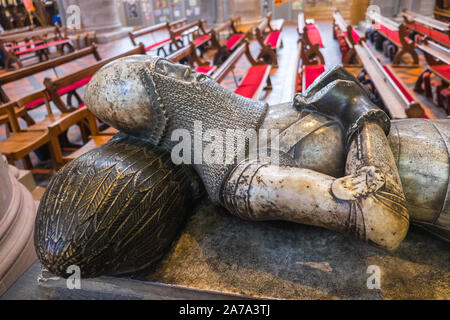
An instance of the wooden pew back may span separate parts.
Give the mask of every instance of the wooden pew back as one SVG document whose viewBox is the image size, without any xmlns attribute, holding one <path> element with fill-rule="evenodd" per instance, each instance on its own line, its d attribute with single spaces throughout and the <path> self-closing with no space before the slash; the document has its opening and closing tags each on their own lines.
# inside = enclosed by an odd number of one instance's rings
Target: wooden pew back
<svg viewBox="0 0 450 320">
<path fill-rule="evenodd" d="M 3 85 L 38 73 L 58 66 L 92 54 L 98 62 L 101 59 L 99 53 L 98 55 L 97 46 L 94 44 L 91 46 L 74 52 L 54 59 L 45 61 L 28 67 L 26 67 L 0 75 L 0 96 L 1 102 L 5 103 L 10 100 L 3 88 Z"/>
<path fill-rule="evenodd" d="M 182 26 L 188 21 L 185 17 L 184 19 L 180 19 L 172 22 L 171 23 L 167 22 L 158 24 L 151 26 L 142 28 L 135 31 L 129 32 L 129 37 L 133 45 L 135 46 L 137 45 L 136 40 L 136 38 L 153 33 L 159 31 L 166 29 L 168 31 L 172 28 L 178 28 Z"/>
<path fill-rule="evenodd" d="M 191 67 L 194 67 L 194 62 L 198 66 L 208 66 L 209 64 L 210 63 L 206 61 L 197 54 L 195 45 L 191 42 L 186 46 L 174 52 L 165 58 L 174 62 L 179 62 L 184 59 L 187 59 L 188 63 Z"/>
<path fill-rule="evenodd" d="M 448 23 L 430 18 L 411 11 L 406 10 L 406 8 L 402 11 L 402 15 L 407 26 L 415 31 L 420 33 L 425 36 L 427 36 L 431 39 L 447 47 L 450 47 L 450 23 Z"/>
<path fill-rule="evenodd" d="M 48 27 L 40 29 L 36 29 L 22 33 L 3 36 L 0 35 L 0 43 L 4 44 L 9 42 L 12 43 L 27 42 L 36 39 L 43 39 L 43 40 L 47 39 L 62 38 L 62 33 L 58 27 L 54 26 L 55 27 Z"/>
<path fill-rule="evenodd" d="M 239 60 L 242 55 L 245 54 L 248 60 L 252 66 L 257 65 L 262 65 L 265 63 L 260 60 L 258 61 L 253 58 L 250 52 L 248 40 L 244 40 L 244 43 L 235 50 L 228 58 L 214 73 L 211 78 L 219 83 L 223 80 L 226 76 L 234 67 Z"/>
<path fill-rule="evenodd" d="M 419 61 L 418 56 L 414 49 L 414 44 L 407 37 L 408 32 L 405 24 L 396 22 L 383 16 L 378 13 L 368 12 L 367 17 L 371 19 L 373 24 L 376 28 L 378 32 L 395 44 L 399 48 L 393 59 L 393 65 L 398 66 L 401 64 L 401 59 L 404 54 L 408 54 L 412 57 L 413 61 L 410 66 L 414 67 L 418 66 Z"/>
<path fill-rule="evenodd" d="M 173 42 L 177 42 L 176 41 L 177 36 L 181 36 L 184 32 L 189 30 L 192 29 L 194 33 L 198 33 L 200 30 L 202 35 L 207 34 L 206 30 L 204 29 L 204 25 L 205 21 L 200 19 L 200 20 L 191 23 L 180 27 L 175 29 L 170 29 L 169 31 L 171 38 Z"/>
</svg>

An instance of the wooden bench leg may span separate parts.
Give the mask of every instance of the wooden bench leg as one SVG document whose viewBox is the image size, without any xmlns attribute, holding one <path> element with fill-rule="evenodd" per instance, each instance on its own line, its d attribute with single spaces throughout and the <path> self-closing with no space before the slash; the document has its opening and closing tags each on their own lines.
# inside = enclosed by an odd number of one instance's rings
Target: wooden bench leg
<svg viewBox="0 0 450 320">
<path fill-rule="evenodd" d="M 73 95 L 77 100 L 78 104 L 79 105 L 83 103 L 83 101 L 77 92 L 75 90 L 70 92 L 67 95 L 66 101 L 68 106 L 70 107 L 74 107 L 72 103 L 72 99 Z"/>
<path fill-rule="evenodd" d="M 256 60 L 263 59 L 264 63 L 271 65 L 275 68 L 278 68 L 278 61 L 276 51 L 270 46 L 267 46 L 263 47 L 259 54 Z"/>
<path fill-rule="evenodd" d="M 272 90 L 272 85 L 271 80 L 269 75 L 267 78 L 266 87 L 263 89 L 268 90 Z"/>
<path fill-rule="evenodd" d="M 219 66 L 226 61 L 226 60 L 231 54 L 231 53 L 225 45 L 224 46 L 220 46 L 216 52 L 215 53 L 213 59 L 213 64 L 217 66 Z"/>
<path fill-rule="evenodd" d="M 157 56 L 160 56 L 161 51 L 164 55 L 162 56 L 165 57 L 167 56 L 167 53 L 164 47 L 161 47 L 157 49 Z"/>
<path fill-rule="evenodd" d="M 25 169 L 28 170 L 32 170 L 33 168 L 30 156 L 28 155 L 27 155 L 21 160 L 23 160 L 23 164 Z"/>
<path fill-rule="evenodd" d="M 12 65 L 15 61 L 19 67 L 19 68 L 23 68 L 23 65 L 19 58 L 15 55 L 9 52 L 8 52 L 5 58 L 5 68 L 9 71 L 14 69 L 12 66 Z"/>
<path fill-rule="evenodd" d="M 416 53 L 414 49 L 407 49 L 403 47 L 395 54 L 393 61 L 393 65 L 400 65 L 401 63 L 401 59 L 404 54 L 409 53 L 413 60 L 413 65 L 418 65 L 419 62 L 417 53 Z"/>
<path fill-rule="evenodd" d="M 344 65 L 351 65 L 355 56 L 356 52 L 354 48 L 350 48 L 349 52 L 348 50 L 344 57 L 343 62 Z"/>
<path fill-rule="evenodd" d="M 424 70 L 424 71 L 420 73 L 419 77 L 417 79 L 413 90 L 418 93 L 423 93 L 424 90 L 423 90 L 422 86 L 425 73 L 429 72 L 427 71 L 429 70 Z"/>
<path fill-rule="evenodd" d="M 27 124 L 27 126 L 31 126 L 31 125 L 35 124 L 35 122 L 33 118 L 26 112 L 22 117 L 23 119 Z"/>
</svg>

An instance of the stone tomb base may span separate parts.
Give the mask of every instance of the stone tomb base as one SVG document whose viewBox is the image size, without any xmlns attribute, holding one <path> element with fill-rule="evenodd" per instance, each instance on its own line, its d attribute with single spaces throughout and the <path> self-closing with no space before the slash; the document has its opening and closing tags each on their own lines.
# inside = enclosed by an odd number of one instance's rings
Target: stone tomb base
<svg viewBox="0 0 450 320">
<path fill-rule="evenodd" d="M 141 273 L 137 276 L 141 281 L 110 277 L 81 280 L 81 290 L 68 290 L 64 279 L 54 279 L 44 275 L 36 289 L 21 292 L 20 286 L 26 288 L 24 281 L 36 282 L 36 276 L 40 271 L 37 265 L 28 270 L 34 273 L 29 280 L 24 280 L 3 297 L 7 299 L 33 293 L 33 298 L 40 297 L 45 293 L 45 298 L 119 298 L 124 299 L 191 298 L 195 299 L 244 297 L 288 299 L 450 299 L 450 245 L 419 230 L 413 229 L 399 248 L 393 253 L 380 250 L 340 234 L 322 229 L 284 222 L 248 222 L 235 217 L 205 201 L 188 220 L 183 230 L 167 255 L 153 270 Z M 367 281 L 371 274 L 367 273 L 371 265 L 378 266 L 381 272 L 380 289 L 368 289 Z"/>
</svg>

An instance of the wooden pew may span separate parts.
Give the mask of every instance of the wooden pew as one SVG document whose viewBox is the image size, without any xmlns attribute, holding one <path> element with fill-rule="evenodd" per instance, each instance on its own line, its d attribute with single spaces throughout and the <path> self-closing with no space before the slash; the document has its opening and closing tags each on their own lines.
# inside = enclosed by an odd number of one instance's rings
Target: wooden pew
<svg viewBox="0 0 450 320">
<path fill-rule="evenodd" d="M 416 82 L 414 90 L 417 92 L 421 93 L 425 91 L 425 95 L 428 97 L 432 96 L 431 88 L 431 84 L 429 76 L 424 78 L 425 74 L 429 73 L 433 73 L 441 79 L 442 83 L 438 88 L 438 97 L 441 90 L 448 87 L 450 82 L 450 49 L 444 47 L 425 38 L 424 43 L 418 46 L 418 47 L 424 54 L 428 67 L 419 76 Z M 425 85 L 425 89 L 421 88 L 423 83 Z M 438 100 L 440 105 L 442 106 L 439 98 Z"/>
<path fill-rule="evenodd" d="M 401 12 L 407 27 L 427 37 L 431 40 L 440 44 L 446 47 L 450 47 L 450 24 L 445 22 L 433 19 L 408 10 L 406 8 Z"/>
<path fill-rule="evenodd" d="M 353 29 L 351 25 L 346 23 L 342 16 L 338 10 L 336 10 L 333 15 L 333 34 L 335 39 L 343 38 L 348 49 L 346 52 L 341 50 L 342 55 L 343 53 L 342 63 L 343 61 L 344 66 L 355 65 L 359 65 L 359 64 L 354 46 L 362 41 L 365 41 L 365 39 L 359 35 L 357 31 Z"/>
<path fill-rule="evenodd" d="M 212 47 L 218 50 L 214 54 L 213 62 L 215 65 L 219 65 L 225 61 L 231 54 L 244 40 L 246 36 L 244 33 L 238 32 L 235 26 L 240 22 L 240 17 L 234 19 L 231 18 L 226 22 L 222 24 L 211 30 L 211 39 Z M 220 34 L 225 31 L 228 31 L 227 40 L 222 44 L 220 40 Z"/>
<path fill-rule="evenodd" d="M 110 135 L 100 135 L 95 116 L 85 107 L 85 106 L 71 113 L 67 116 L 55 122 L 48 126 L 48 132 L 51 152 L 55 166 L 58 169 L 68 162 L 101 145 L 109 141 L 114 136 Z M 63 155 L 63 149 L 60 144 L 59 136 L 68 130 L 72 126 L 80 123 L 85 120 L 87 120 L 89 125 L 89 129 L 91 133 L 90 140 L 80 148 L 68 155 Z"/>
<path fill-rule="evenodd" d="M 196 52 L 196 48 L 193 42 L 190 42 L 189 45 L 182 48 L 167 56 L 166 58 L 174 62 L 179 62 L 186 59 L 190 67 L 195 71 L 199 73 L 203 73 L 210 76 L 217 68 L 216 64 L 211 64 L 207 61 L 200 57 Z"/>
<path fill-rule="evenodd" d="M 323 48 L 323 44 L 320 33 L 318 29 L 315 25 L 314 19 L 305 19 L 303 11 L 298 14 L 298 23 L 297 30 L 299 37 L 298 42 L 300 45 L 300 55 L 303 65 L 324 64 L 324 59 L 322 54 L 318 48 Z M 301 72 L 298 73 L 300 76 Z"/>
<path fill-rule="evenodd" d="M 359 44 L 355 45 L 355 49 L 362 63 L 365 72 L 369 77 L 383 103 L 386 110 L 392 119 L 416 118 L 424 116 L 424 110 L 407 87 L 397 78 L 391 68 L 386 65 L 381 65 L 371 50 L 364 41 Z"/>
<path fill-rule="evenodd" d="M 29 25 L 31 26 L 26 26 L 24 27 L 7 30 L 4 31 L 0 33 L 0 39 L 3 35 L 4 36 L 10 35 L 17 34 L 25 32 L 28 32 L 33 30 L 38 27 L 34 26 L 36 25 Z"/>
<path fill-rule="evenodd" d="M 315 23 L 314 19 L 304 19 L 304 12 L 298 13 L 298 22 L 297 31 L 299 35 L 299 42 L 303 41 L 306 46 L 309 47 L 313 46 L 317 44 L 320 48 L 324 47 L 322 39 L 319 31 Z"/>
<path fill-rule="evenodd" d="M 49 26 L 45 27 L 33 25 L 32 26 L 30 25 L 31 26 L 26 26 L 21 28 L 17 28 L 9 30 L 4 31 L 0 33 L 0 39 L 7 36 L 16 35 L 23 33 L 26 33 L 31 31 L 42 30 L 52 31 L 55 27 L 56 26 Z"/>
<path fill-rule="evenodd" d="M 281 33 L 284 22 L 283 20 L 275 25 L 276 27 L 280 27 L 280 29 L 274 29 L 272 25 L 272 14 L 270 11 L 265 18 L 261 22 L 254 30 L 257 40 L 261 47 L 261 50 L 257 58 L 258 60 L 263 59 L 265 63 L 270 64 L 275 68 L 279 67 L 278 66 L 278 60 L 276 50 L 283 47 Z M 266 32 L 266 29 L 268 29 L 267 36 L 265 36 Z"/>
<path fill-rule="evenodd" d="M 6 69 L 10 70 L 15 62 L 19 68 L 23 67 L 21 56 L 33 53 L 39 58 L 39 61 L 48 60 L 49 58 L 49 48 L 53 47 L 57 47 L 57 49 L 62 55 L 64 52 L 64 48 L 67 47 L 71 53 L 75 50 L 69 39 L 63 38 L 58 27 L 54 27 L 50 29 L 41 29 L 15 35 L 0 37 L 0 49 L 3 53 L 5 57 L 4 65 Z"/>
<path fill-rule="evenodd" d="M 10 99 L 6 93 L 4 85 L 47 70 L 54 68 L 58 66 L 92 54 L 98 62 L 100 59 L 96 45 L 94 44 L 89 47 L 66 55 L 24 68 L 9 72 L 0 75 L 0 102 L 5 103 L 10 102 Z M 40 98 L 35 101 L 31 101 L 23 108 L 17 109 L 17 117 L 22 117 L 28 125 L 33 125 L 34 121 L 28 113 L 27 111 L 43 104 L 44 100 Z M 8 118 L 6 113 L 2 114 L 0 111 L 0 124 L 4 124 L 8 123 Z"/>
<path fill-rule="evenodd" d="M 234 67 L 242 55 L 244 54 L 252 66 L 247 71 L 245 75 L 234 91 L 235 93 L 248 98 L 258 99 L 262 90 L 267 89 L 268 90 L 272 88 L 270 77 L 271 66 L 266 64 L 261 59 L 255 60 L 252 56 L 249 49 L 249 44 L 247 40 L 245 40 L 244 44 L 237 48 L 232 54 L 213 74 L 211 78 L 220 83 Z"/>
<path fill-rule="evenodd" d="M 50 141 L 49 128 L 59 127 L 52 130 L 61 130 L 72 120 L 66 120 L 71 113 L 83 108 L 84 104 L 80 100 L 77 107 L 72 106 L 70 102 L 69 95 L 77 89 L 87 84 L 96 71 L 106 64 L 121 57 L 137 54 L 145 54 L 145 49 L 142 43 L 139 46 L 120 55 L 101 61 L 96 64 L 85 69 L 64 77 L 54 80 L 47 78 L 44 81 L 46 89 L 27 96 L 17 101 L 7 103 L 6 105 L 0 106 L 0 110 L 5 110 L 8 115 L 8 120 L 12 128 L 13 133 L 4 141 L 0 142 L 0 152 L 4 153 L 12 163 L 16 160 L 24 159 L 24 164 L 26 168 L 31 168 L 31 163 L 28 154 Z M 42 101 L 47 106 L 47 117 L 42 121 L 22 130 L 19 125 L 16 115 L 18 110 L 25 108 L 36 101 Z M 115 133 L 115 129 L 109 130 L 100 133 L 94 132 L 103 137 L 96 139 L 96 141 L 105 141 L 109 140 L 110 136 Z M 50 101 L 54 98 L 53 102 L 61 112 L 61 114 L 53 114 L 50 105 Z M 61 97 L 64 93 L 68 95 L 68 101 L 66 106 Z M 82 129 L 82 134 L 83 140 L 88 140 L 86 134 Z M 58 137 L 63 131 L 55 131 Z M 81 99 L 78 95 L 76 99 Z M 55 145 L 54 140 L 51 144 Z"/>
<path fill-rule="evenodd" d="M 3 87 L 4 85 L 24 78 L 47 70 L 52 69 L 63 64 L 71 62 L 75 60 L 92 54 L 97 61 L 101 59 L 95 44 L 88 47 L 63 56 L 20 69 L 5 73 L 0 75 L 0 96 L 1 102 L 5 103 L 10 101 L 10 99 L 7 95 Z"/>
<path fill-rule="evenodd" d="M 303 92 L 307 90 L 308 88 L 315 80 L 318 77 L 325 71 L 325 67 L 323 57 L 322 55 L 321 58 L 323 60 L 318 61 L 313 59 L 304 59 L 303 56 L 305 53 L 300 46 L 298 57 L 297 57 L 294 76 L 295 76 L 293 93 Z M 304 42 L 302 40 L 298 45 L 302 46 Z M 316 43 L 315 47 L 318 51 L 318 46 Z M 302 61 L 302 64 L 299 62 Z"/>
<path fill-rule="evenodd" d="M 367 16 L 372 20 L 372 23 L 376 28 L 379 33 L 384 37 L 390 41 L 396 46 L 398 50 L 393 59 L 393 66 L 401 66 L 402 58 L 405 54 L 409 54 L 413 60 L 409 67 L 417 67 L 419 62 L 418 56 L 415 50 L 413 41 L 410 40 L 407 36 L 407 29 L 405 24 L 400 24 L 392 20 L 375 13 L 372 13 Z"/>
<path fill-rule="evenodd" d="M 85 106 L 81 98 L 77 93 L 76 90 L 87 85 L 94 74 L 104 65 L 116 59 L 127 56 L 138 54 L 145 54 L 145 46 L 141 43 L 138 47 L 116 56 L 100 61 L 95 64 L 84 69 L 57 79 L 44 78 L 44 85 L 51 99 L 56 106 L 62 113 L 75 111 L 78 108 Z M 75 107 L 72 102 L 72 97 L 75 97 L 78 103 Z M 62 98 L 63 95 L 67 95 L 67 101 L 65 104 Z"/>
<path fill-rule="evenodd" d="M 189 41 L 190 39 L 199 50 L 200 48 L 202 55 L 204 51 L 203 47 L 206 44 L 212 39 L 210 33 L 205 30 L 204 26 L 205 20 L 197 20 L 199 21 L 188 24 L 176 29 L 170 29 L 169 31 L 171 40 L 171 44 L 178 50 L 183 47 L 183 41 L 180 39 L 184 37 Z"/>
<path fill-rule="evenodd" d="M 186 24 L 187 20 L 186 18 L 169 23 L 169 22 L 157 24 L 155 25 L 143 28 L 130 32 L 129 33 L 129 37 L 133 45 L 135 46 L 137 45 L 136 38 L 155 33 L 155 32 L 160 31 L 166 30 L 168 32 L 173 28 L 178 28 Z M 146 51 L 155 50 L 157 51 L 157 55 L 160 55 L 161 51 L 165 55 L 163 56 L 167 56 L 167 53 L 165 49 L 165 45 L 170 44 L 171 39 L 170 37 L 154 43 L 146 47 Z"/>
</svg>

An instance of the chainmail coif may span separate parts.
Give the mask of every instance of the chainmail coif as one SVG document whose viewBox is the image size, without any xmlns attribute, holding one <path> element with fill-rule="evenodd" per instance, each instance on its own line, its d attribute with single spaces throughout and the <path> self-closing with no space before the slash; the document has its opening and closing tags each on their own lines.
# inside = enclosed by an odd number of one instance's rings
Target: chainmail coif
<svg viewBox="0 0 450 320">
<path fill-rule="evenodd" d="M 88 108 L 101 119 L 120 130 L 140 137 L 171 150 L 179 141 L 171 141 L 171 134 L 176 129 L 185 129 L 190 133 L 192 144 L 191 154 L 193 166 L 201 178 L 210 197 L 214 202 L 219 203 L 221 188 L 227 176 L 236 163 L 221 164 L 194 163 L 194 121 L 200 121 L 202 125 L 202 134 L 209 129 L 218 130 L 225 140 L 227 130 L 237 130 L 243 133 L 248 129 L 258 130 L 262 123 L 268 107 L 267 103 L 260 102 L 242 97 L 222 87 L 212 79 L 202 74 L 197 74 L 184 66 L 176 65 L 164 59 L 149 56 L 119 59 L 108 65 L 111 70 L 97 76 L 102 79 L 93 79 L 96 85 L 89 86 L 87 95 L 92 95 L 87 104 Z M 115 98 L 111 96 L 107 97 L 108 106 L 100 105 L 100 101 L 106 100 L 102 96 L 121 93 L 120 89 L 103 86 L 103 81 L 110 86 L 115 84 L 124 86 L 122 74 L 126 74 L 128 80 L 134 84 L 126 89 L 142 93 L 142 100 L 148 108 L 152 109 L 151 114 L 158 115 L 156 125 L 152 124 L 152 129 L 148 126 L 144 129 L 145 123 L 135 123 L 136 119 L 118 128 L 117 114 L 116 110 L 126 108 L 132 109 L 133 105 L 128 106 L 123 96 Z M 174 76 L 165 72 L 157 63 L 170 64 L 171 70 L 185 72 L 189 74 L 186 78 Z M 223 159 L 230 153 L 222 143 Z M 216 142 L 203 141 L 203 150 L 206 145 L 210 146 Z M 234 155 L 239 154 L 237 148 L 239 144 L 235 144 Z M 237 135 L 237 139 L 246 139 L 245 135 Z M 88 92 L 91 87 L 92 93 Z M 140 128 L 137 133 L 136 128 Z"/>
</svg>

